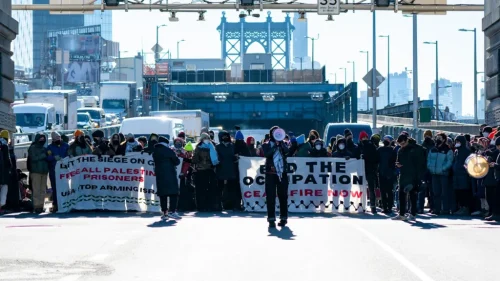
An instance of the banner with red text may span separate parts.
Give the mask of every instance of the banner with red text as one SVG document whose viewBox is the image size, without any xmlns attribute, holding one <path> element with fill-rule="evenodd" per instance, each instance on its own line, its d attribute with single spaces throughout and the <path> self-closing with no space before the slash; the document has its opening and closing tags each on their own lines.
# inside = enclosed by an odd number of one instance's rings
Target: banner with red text
<svg viewBox="0 0 500 281">
<path fill-rule="evenodd" d="M 106 156 L 100 157 L 89 155 L 72 158 L 66 158 L 58 162 L 55 170 L 59 212 L 68 212 L 73 209 L 80 210 L 109 210 L 122 211 L 131 210 L 160 212 L 159 198 L 156 194 L 156 178 L 154 170 L 154 162 L 150 154 L 131 153 L 126 156 L 118 156 L 112 157 Z M 177 173 L 180 174 L 181 167 L 177 167 Z"/>
<path fill-rule="evenodd" d="M 302 158 L 294 157 L 287 159 L 288 163 L 287 167 L 289 184 L 288 191 L 288 207 L 290 212 L 364 212 L 366 207 L 366 196 L 367 184 L 364 173 L 364 160 L 346 160 L 342 158 Z M 244 207 L 248 211 L 263 212 L 267 211 L 265 185 L 265 159 L 252 157 L 240 157 L 239 164 L 240 184 Z M 277 210 L 279 210 L 279 201 L 277 201 Z"/>
</svg>

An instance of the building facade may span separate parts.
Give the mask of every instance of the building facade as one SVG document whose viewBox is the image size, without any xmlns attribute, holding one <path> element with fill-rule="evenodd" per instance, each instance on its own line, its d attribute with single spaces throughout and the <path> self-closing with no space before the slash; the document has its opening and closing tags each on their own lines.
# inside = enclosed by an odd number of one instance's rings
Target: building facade
<svg viewBox="0 0 500 281">
<path fill-rule="evenodd" d="M 439 92 L 439 109 L 443 111 L 448 107 L 449 111 L 453 113 L 455 113 L 453 105 L 453 99 L 452 94 L 451 87 L 447 87 L 451 85 L 451 81 L 447 79 L 442 78 L 438 80 Z M 431 93 L 429 97 L 429 100 L 433 100 L 435 105 L 436 103 L 436 93 L 435 82 L 431 84 Z"/>
<path fill-rule="evenodd" d="M 391 105 L 397 105 L 406 104 L 413 99 L 412 94 L 412 86 L 411 79 L 407 70 L 397 73 L 391 73 L 389 81 L 390 85 L 390 101 Z M 388 95 L 388 82 L 387 78 L 379 87 L 379 96 L 377 99 L 377 109 L 383 108 L 389 106 Z M 369 102 L 369 107 L 373 109 L 373 102 L 371 98 Z"/>
<path fill-rule="evenodd" d="M 112 11 L 108 10 L 107 10 L 103 12 L 99 11 L 96 11 L 95 10 L 93 14 L 88 14 L 84 15 L 84 25 L 86 26 L 99 25 L 101 26 L 101 35 L 104 39 L 112 41 Z M 93 4 L 97 5 L 101 5 L 102 0 L 98 0 Z"/>
<path fill-rule="evenodd" d="M 500 38 L 498 34 L 500 31 L 500 14 L 497 12 L 500 7 L 500 0 L 485 0 L 484 3 L 485 13 L 482 23 L 482 25 L 485 37 L 484 38 L 485 42 L 484 46 L 485 50 L 484 60 L 485 58 L 485 67 L 484 71 L 486 76 L 485 89 L 486 106 L 485 115 L 485 123 L 489 125 L 496 126 L 500 124 L 500 91 L 499 87 L 500 71 L 500 65 L 499 61 L 500 53 Z"/>
<path fill-rule="evenodd" d="M 15 40 L 12 43 L 13 59 L 15 63 L 16 74 L 15 77 L 18 78 L 22 78 L 29 77 L 32 70 L 33 62 L 33 11 L 13 11 L 12 16 L 19 24 L 19 33 Z M 32 4 L 32 0 L 12 0 L 12 4 Z"/>
<path fill-rule="evenodd" d="M 458 118 L 462 117 L 463 115 L 463 97 L 462 86 L 462 82 L 454 82 L 452 83 L 451 84 L 451 90 L 453 106 L 453 111 L 451 112 L 455 113 Z"/>
</svg>

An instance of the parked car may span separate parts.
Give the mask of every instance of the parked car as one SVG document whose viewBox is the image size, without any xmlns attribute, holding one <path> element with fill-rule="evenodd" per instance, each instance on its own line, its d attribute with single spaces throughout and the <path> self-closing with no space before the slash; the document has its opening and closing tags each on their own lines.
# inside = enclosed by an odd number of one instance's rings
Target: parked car
<svg viewBox="0 0 500 281">
<path fill-rule="evenodd" d="M 79 112 L 77 115 L 77 128 L 80 129 L 91 129 L 95 126 L 89 113 L 85 112 Z"/>
<path fill-rule="evenodd" d="M 106 118 L 106 126 L 118 125 L 119 124 L 119 120 L 116 114 L 108 113 L 109 114 L 105 114 Z"/>
</svg>

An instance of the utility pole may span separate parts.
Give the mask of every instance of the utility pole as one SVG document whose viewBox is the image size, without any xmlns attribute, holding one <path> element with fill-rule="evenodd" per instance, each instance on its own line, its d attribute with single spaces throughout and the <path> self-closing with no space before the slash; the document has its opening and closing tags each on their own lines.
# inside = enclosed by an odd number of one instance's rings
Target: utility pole
<svg viewBox="0 0 500 281">
<path fill-rule="evenodd" d="M 372 115 L 373 127 L 373 131 L 376 132 L 377 130 L 377 126 L 376 128 L 377 122 L 377 113 L 376 96 L 376 92 L 375 85 L 376 77 L 375 72 L 376 71 L 372 71 L 372 84 L 371 86 L 373 102 L 373 111 Z M 373 56 L 373 69 L 375 70 L 376 68 L 376 13 L 374 10 L 372 13 L 372 34 L 373 48 L 372 52 Z"/>
<path fill-rule="evenodd" d="M 312 75 L 314 80 L 314 59 L 315 45 L 315 41 L 318 40 L 319 40 L 319 35 L 318 33 L 317 38 L 309 37 L 310 36 L 306 36 L 304 37 L 312 40 L 312 60 L 311 64 L 312 68 Z"/>
<path fill-rule="evenodd" d="M 412 15 L 413 19 L 413 126 L 416 130 L 418 127 L 418 119 L 417 121 L 418 115 L 419 100 L 418 95 L 418 51 L 417 47 L 418 41 L 417 18 L 417 14 L 415 13 Z"/>
</svg>

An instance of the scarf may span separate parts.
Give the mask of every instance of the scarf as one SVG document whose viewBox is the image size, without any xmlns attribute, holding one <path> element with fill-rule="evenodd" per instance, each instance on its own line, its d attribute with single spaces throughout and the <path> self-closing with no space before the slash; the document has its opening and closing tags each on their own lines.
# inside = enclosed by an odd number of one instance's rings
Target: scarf
<svg viewBox="0 0 500 281">
<path fill-rule="evenodd" d="M 210 151 L 210 158 L 213 166 L 215 166 L 219 164 L 218 156 L 214 146 L 212 143 L 207 144 L 203 143 L 202 142 L 201 147 L 204 148 L 209 149 Z"/>
<path fill-rule="evenodd" d="M 132 143 L 127 141 L 126 146 L 126 151 L 124 152 L 133 152 L 133 149 L 139 145 L 140 144 L 136 141 Z"/>
<path fill-rule="evenodd" d="M 281 182 L 282 175 L 284 168 L 284 163 L 283 158 L 281 154 L 279 147 L 275 152 L 273 156 L 273 162 L 278 176 Z M 270 142 L 270 144 L 271 148 L 276 145 L 274 142 Z"/>
</svg>

